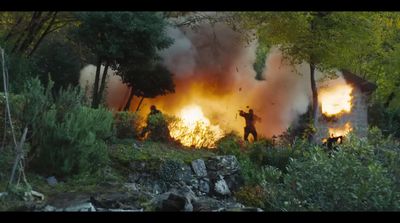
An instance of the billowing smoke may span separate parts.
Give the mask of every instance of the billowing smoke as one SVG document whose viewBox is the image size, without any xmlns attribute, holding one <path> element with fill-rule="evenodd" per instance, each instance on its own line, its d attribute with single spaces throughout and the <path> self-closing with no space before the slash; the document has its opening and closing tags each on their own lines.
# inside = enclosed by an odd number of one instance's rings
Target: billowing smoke
<svg viewBox="0 0 400 223">
<path fill-rule="evenodd" d="M 237 114 L 239 109 L 246 110 L 252 108 L 256 114 L 262 118 L 262 122 L 255 124 L 259 134 L 268 137 L 281 134 L 296 120 L 298 116 L 305 113 L 310 103 L 311 94 L 310 81 L 310 68 L 306 63 L 293 67 L 284 62 L 280 51 L 273 47 L 266 60 L 266 66 L 263 74 L 264 80 L 260 81 L 255 79 L 256 74 L 253 67 L 257 42 L 245 43 L 240 39 L 240 35 L 223 24 L 202 25 L 196 31 L 188 29 L 169 28 L 168 33 L 175 41 L 171 47 L 161 52 L 164 64 L 174 75 L 174 81 L 176 85 L 175 93 L 153 99 L 145 99 L 139 112 L 146 114 L 149 110 L 150 105 L 155 104 L 164 114 L 177 115 L 183 107 L 195 104 L 201 107 L 205 115 L 213 124 L 217 124 L 225 131 L 235 131 L 242 134 L 245 120 Z M 128 95 L 128 88 L 120 82 L 120 78 L 109 71 L 107 104 L 117 110 L 125 105 Z M 91 65 L 81 71 L 81 87 L 89 80 L 89 85 L 93 83 L 95 67 Z M 135 110 L 140 99 L 134 97 L 130 109 Z M 316 75 L 319 80 L 323 75 L 318 71 Z"/>
<path fill-rule="evenodd" d="M 124 106 L 129 96 L 129 89 L 126 85 L 122 83 L 122 78 L 114 73 L 116 72 L 109 68 L 107 74 L 106 80 L 105 97 L 105 102 L 108 107 L 115 110 L 120 110 L 122 106 Z M 93 88 L 95 77 L 96 70 L 96 66 L 92 65 L 88 65 L 81 69 L 79 82 L 81 87 L 85 91 L 85 95 L 89 102 L 91 102 L 93 93 Z M 100 74 L 100 81 L 105 67 L 101 65 Z"/>
</svg>

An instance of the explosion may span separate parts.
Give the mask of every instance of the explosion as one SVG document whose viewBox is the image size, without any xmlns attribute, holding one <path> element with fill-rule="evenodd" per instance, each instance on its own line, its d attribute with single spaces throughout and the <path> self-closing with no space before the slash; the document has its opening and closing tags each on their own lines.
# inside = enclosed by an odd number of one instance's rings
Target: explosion
<svg viewBox="0 0 400 223">
<path fill-rule="evenodd" d="M 319 93 L 318 98 L 321 103 L 321 107 L 322 111 L 323 114 L 329 117 L 340 114 L 341 113 L 347 113 L 351 111 L 351 106 L 352 106 L 351 102 L 352 98 L 351 94 L 353 89 L 350 85 L 344 84 L 340 84 L 342 85 L 337 85 L 335 86 L 322 89 L 320 89 Z"/>
<path fill-rule="evenodd" d="M 197 105 L 193 104 L 185 107 L 179 112 L 178 117 L 180 118 L 170 123 L 169 128 L 171 137 L 179 141 L 185 146 L 199 148 L 216 148 L 215 142 L 223 137 L 224 133 L 218 125 L 212 125 L 208 119 L 204 115 L 201 108 Z"/>
<path fill-rule="evenodd" d="M 343 136 L 347 135 L 351 130 L 352 132 L 352 128 L 350 122 L 347 122 L 343 127 L 339 128 L 329 128 L 329 133 L 330 137 L 336 137 Z"/>
</svg>

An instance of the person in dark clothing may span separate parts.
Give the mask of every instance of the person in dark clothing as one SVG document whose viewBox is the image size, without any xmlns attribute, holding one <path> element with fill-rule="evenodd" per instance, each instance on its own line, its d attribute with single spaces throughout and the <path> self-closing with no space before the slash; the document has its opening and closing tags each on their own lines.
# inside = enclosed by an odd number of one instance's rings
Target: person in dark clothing
<svg viewBox="0 0 400 223">
<path fill-rule="evenodd" d="M 239 115 L 245 118 L 246 124 L 246 125 L 244 128 L 244 140 L 247 141 L 248 141 L 248 137 L 250 133 L 253 135 L 254 141 L 258 140 L 257 139 L 257 132 L 255 126 L 255 121 L 261 121 L 261 118 L 255 115 L 252 109 L 249 109 L 249 112 L 247 113 L 241 110 L 239 110 Z"/>
<path fill-rule="evenodd" d="M 162 115 L 161 111 L 157 109 L 155 105 L 150 106 L 150 112 L 147 117 L 147 125 L 142 131 L 140 135 L 142 137 L 144 137 L 147 132 L 150 132 L 149 137 L 151 140 L 156 141 L 168 141 L 170 138 L 168 126 Z"/>
</svg>

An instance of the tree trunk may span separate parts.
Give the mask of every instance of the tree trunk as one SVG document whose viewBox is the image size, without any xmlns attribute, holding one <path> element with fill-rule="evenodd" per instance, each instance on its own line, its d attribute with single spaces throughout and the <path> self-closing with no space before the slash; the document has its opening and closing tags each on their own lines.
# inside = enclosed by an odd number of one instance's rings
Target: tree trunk
<svg viewBox="0 0 400 223">
<path fill-rule="evenodd" d="M 144 97 L 143 95 L 137 107 L 136 112 L 138 111 L 144 99 Z"/>
<path fill-rule="evenodd" d="M 14 46 L 11 51 L 11 53 L 17 52 L 16 51 L 20 46 L 21 43 L 22 45 L 22 41 L 27 34 L 34 21 L 37 16 L 37 12 L 33 12 L 31 19 L 29 23 L 25 28 L 20 34 L 14 45 Z"/>
<path fill-rule="evenodd" d="M 37 28 L 41 26 L 41 23 L 40 18 L 42 14 L 42 12 L 35 12 L 33 16 L 31 21 L 27 28 L 27 32 L 26 33 L 25 38 L 21 39 L 21 40 L 18 45 L 18 46 L 15 51 L 17 53 L 22 53 L 24 50 L 29 45 L 29 41 L 33 38 L 34 33 L 36 32 Z"/>
<path fill-rule="evenodd" d="M 127 102 L 124 108 L 124 111 L 128 111 L 133 97 L 134 96 L 134 92 L 132 88 L 130 90 L 130 94 Z"/>
<path fill-rule="evenodd" d="M 106 65 L 103 71 L 102 77 L 100 85 L 100 87 L 99 91 L 97 95 L 96 107 L 97 109 L 101 101 L 105 87 L 106 83 L 105 82 L 107 75 L 108 68 L 109 66 L 109 62 L 106 62 Z"/>
<path fill-rule="evenodd" d="M 312 105 L 312 113 L 311 113 L 314 126 L 316 126 L 317 120 L 318 108 L 319 104 L 318 99 L 318 94 L 316 86 L 315 75 L 315 65 L 312 63 L 310 63 L 310 76 L 312 95 L 312 100 L 313 98 Z"/>
<path fill-rule="evenodd" d="M 21 22 L 23 18 L 23 16 L 21 15 L 16 22 L 12 27 L 7 35 L 5 36 L 4 41 L 5 42 L 15 34 L 14 31 L 19 25 Z"/>
<path fill-rule="evenodd" d="M 95 81 L 93 87 L 92 105 L 92 108 L 96 108 L 95 105 L 96 105 L 98 93 L 99 83 L 100 76 L 101 64 L 102 61 L 100 57 L 99 56 L 97 63 L 96 73 L 95 77 Z"/>
<path fill-rule="evenodd" d="M 57 12 L 54 12 L 53 16 L 52 14 L 52 18 L 49 24 L 46 29 L 42 34 L 36 43 L 33 48 L 30 52 L 28 56 L 29 57 L 33 54 L 46 35 L 48 34 L 51 27 L 52 27 L 57 16 Z"/>
</svg>

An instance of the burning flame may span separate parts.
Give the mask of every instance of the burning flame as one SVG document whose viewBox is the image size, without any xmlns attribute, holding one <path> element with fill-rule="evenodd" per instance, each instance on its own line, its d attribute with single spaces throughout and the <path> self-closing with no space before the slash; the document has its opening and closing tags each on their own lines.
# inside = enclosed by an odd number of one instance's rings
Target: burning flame
<svg viewBox="0 0 400 223">
<path fill-rule="evenodd" d="M 175 121 L 174 121 L 169 125 L 170 135 L 175 139 L 180 141 L 183 145 L 188 146 L 193 146 L 196 148 L 215 148 L 216 141 L 223 137 L 224 133 L 218 125 L 212 125 L 208 119 L 204 115 L 201 108 L 197 105 L 191 105 L 183 108 L 178 115 L 180 117 Z"/>
<path fill-rule="evenodd" d="M 318 98 L 321 104 L 322 113 L 327 116 L 331 116 L 336 115 L 342 113 L 342 112 L 347 113 L 351 111 L 351 102 L 352 98 L 351 94 L 353 90 L 351 86 L 346 84 L 340 84 L 342 85 L 337 85 L 332 87 L 321 89 L 320 89 L 319 93 Z"/>
<path fill-rule="evenodd" d="M 347 135 L 351 130 L 352 132 L 352 128 L 350 122 L 347 122 L 343 127 L 339 128 L 329 128 L 329 133 L 330 137 L 336 137 L 343 136 Z"/>
</svg>

